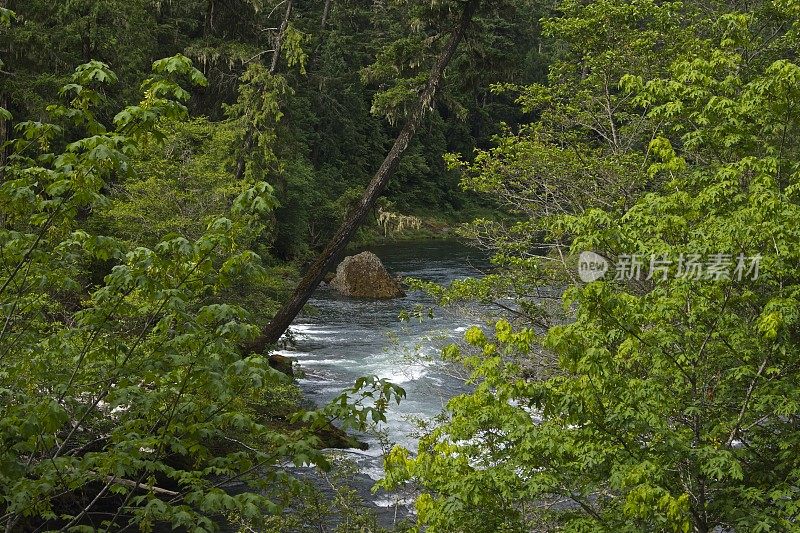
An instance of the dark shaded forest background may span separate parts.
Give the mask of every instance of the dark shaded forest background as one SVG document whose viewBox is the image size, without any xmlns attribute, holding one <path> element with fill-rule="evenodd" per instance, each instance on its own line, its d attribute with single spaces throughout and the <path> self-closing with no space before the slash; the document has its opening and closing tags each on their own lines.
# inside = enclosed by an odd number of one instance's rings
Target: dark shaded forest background
<svg viewBox="0 0 800 533">
<path fill-rule="evenodd" d="M 193 91 L 189 108 L 196 121 L 173 134 L 163 151 L 146 155 L 146 164 L 159 169 L 159 182 L 148 184 L 147 191 L 138 190 L 138 184 L 109 183 L 137 200 L 121 214 L 129 231 L 139 234 L 193 224 L 167 212 L 158 217 L 161 193 L 180 196 L 198 184 L 184 183 L 169 169 L 191 168 L 195 175 L 222 170 L 234 176 L 242 159 L 248 173 L 265 177 L 275 188 L 280 207 L 275 212 L 276 227 L 266 241 L 271 256 L 281 261 L 303 259 L 324 243 L 381 162 L 403 120 L 404 92 L 423 82 L 431 57 L 452 19 L 416 12 L 413 6 L 395 2 L 367 1 L 294 2 L 279 58 L 274 51 L 287 5 L 283 3 L 256 0 L 160 1 L 84 1 L 7 3 L 8 8 L 17 10 L 19 18 L 5 44 L 3 85 L 3 106 L 15 115 L 41 119 L 77 65 L 96 59 L 110 65 L 121 82 L 106 89 L 96 112 L 99 119 L 111 119 L 122 104 L 137 101 L 139 84 L 148 76 L 153 60 L 181 53 L 189 57 L 208 79 L 208 87 Z M 523 114 L 510 96 L 493 94 L 490 87 L 498 82 L 525 84 L 544 80 L 547 68 L 540 52 L 538 21 L 542 13 L 529 2 L 497 2 L 479 16 L 449 70 L 444 88 L 390 185 L 386 198 L 392 212 L 428 215 L 450 222 L 477 208 L 475 200 L 460 191 L 458 174 L 447 170 L 441 155 L 447 152 L 471 153 L 474 147 L 488 147 L 492 136 L 501 131 L 501 123 L 516 124 Z M 274 128 L 275 142 L 260 150 L 248 145 L 247 132 L 258 120 L 258 111 L 241 98 L 259 82 L 252 77 L 254 66 L 270 67 L 274 59 L 286 85 L 274 95 L 282 118 Z M 151 212 L 148 221 L 136 216 L 135 210 Z M 394 90 L 374 103 L 378 91 Z M 128 222 L 144 226 L 134 230 Z"/>
</svg>

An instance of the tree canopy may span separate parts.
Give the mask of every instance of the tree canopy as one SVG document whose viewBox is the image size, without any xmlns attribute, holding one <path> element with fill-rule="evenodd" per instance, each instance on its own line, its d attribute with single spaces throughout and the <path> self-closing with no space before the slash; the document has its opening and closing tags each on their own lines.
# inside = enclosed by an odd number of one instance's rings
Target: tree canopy
<svg viewBox="0 0 800 533">
<path fill-rule="evenodd" d="M 472 162 L 450 157 L 453 165 L 463 169 L 465 187 L 497 194 L 521 219 L 510 226 L 479 220 L 468 232 L 495 251 L 500 272 L 481 281 L 460 284 L 438 294 L 444 299 L 515 297 L 518 305 L 514 320 L 500 320 L 490 332 L 475 328 L 466 334 L 466 346 L 449 348 L 445 354 L 471 368 L 476 392 L 452 399 L 447 408 L 448 419 L 423 437 L 416 455 L 397 448 L 388 461 L 387 486 L 416 481 L 423 489 L 417 501 L 419 523 L 434 532 L 484 528 L 488 520 L 493 530 L 644 531 L 791 531 L 798 527 L 797 289 L 797 186 L 800 170 L 795 109 L 800 77 L 796 56 L 799 5 L 795 2 L 763 2 L 739 9 L 727 4 L 613 2 L 567 3 L 543 25 L 558 45 L 547 85 L 517 87 L 520 105 L 540 111 L 540 119 L 516 134 L 506 134 Z M 576 256 L 590 250 L 616 266 L 604 279 L 580 281 Z M 545 289 L 564 286 L 562 310 L 553 307 Z"/>
<path fill-rule="evenodd" d="M 446 362 L 468 369 L 470 390 L 449 400 L 441 416 L 427 422 L 416 449 L 392 448 L 380 489 L 412 491 L 415 512 L 403 531 L 762 532 L 800 530 L 800 117 L 800 1 L 731 2 L 684 0 L 496 0 L 319 0 L 100 0 L 0 0 L 0 526 L 9 531 L 217 530 L 226 526 L 248 531 L 376 531 L 380 527 L 336 485 L 332 497 L 315 493 L 287 465 L 331 468 L 330 435 L 346 448 L 355 442 L 345 431 L 371 429 L 406 392 L 388 380 L 365 376 L 326 405 L 311 406 L 272 347 L 351 238 L 389 238 L 377 216 L 459 226 L 460 235 L 493 255 L 490 273 L 442 287 L 417 279 L 408 282 L 447 305 L 478 302 L 484 319 L 441 355 Z M 228 490 L 235 480 L 248 490 Z"/>
</svg>

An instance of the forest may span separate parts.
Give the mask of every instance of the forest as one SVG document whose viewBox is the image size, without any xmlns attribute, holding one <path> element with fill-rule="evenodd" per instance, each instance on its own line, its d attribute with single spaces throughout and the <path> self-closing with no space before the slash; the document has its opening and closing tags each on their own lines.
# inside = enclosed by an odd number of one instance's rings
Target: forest
<svg viewBox="0 0 800 533">
<path fill-rule="evenodd" d="M 800 531 L 800 0 L 0 0 L 0 531 L 15 532 L 624 532 L 737 533 Z M 342 296 L 345 265 L 374 252 L 402 279 L 386 278 L 396 300 Z"/>
</svg>

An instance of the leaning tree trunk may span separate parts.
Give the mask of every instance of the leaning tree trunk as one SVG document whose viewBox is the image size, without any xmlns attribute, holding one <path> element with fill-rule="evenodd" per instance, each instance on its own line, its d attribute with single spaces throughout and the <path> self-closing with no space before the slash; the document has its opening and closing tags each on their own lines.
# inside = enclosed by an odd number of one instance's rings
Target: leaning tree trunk
<svg viewBox="0 0 800 533">
<path fill-rule="evenodd" d="M 432 106 L 433 100 L 444 73 L 467 29 L 481 0 L 469 0 L 464 7 L 458 26 L 454 29 L 449 41 L 431 71 L 429 81 L 411 112 L 403 128 L 398 135 L 392 148 L 368 186 L 357 206 L 351 210 L 338 230 L 301 280 L 291 297 L 278 312 L 256 340 L 247 347 L 249 352 L 263 353 L 267 347 L 277 342 L 306 303 L 325 275 L 333 266 L 336 259 L 344 250 L 350 240 L 372 209 L 399 165 L 400 159 L 413 137 L 427 109 Z"/>
</svg>

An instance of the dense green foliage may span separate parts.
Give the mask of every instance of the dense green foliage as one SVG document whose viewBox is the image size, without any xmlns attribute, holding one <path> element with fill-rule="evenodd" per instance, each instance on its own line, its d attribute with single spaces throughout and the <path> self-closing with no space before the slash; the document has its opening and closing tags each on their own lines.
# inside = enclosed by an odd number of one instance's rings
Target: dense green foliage
<svg viewBox="0 0 800 533">
<path fill-rule="evenodd" d="M 319 496 L 280 465 L 330 466 L 319 435 L 330 435 L 333 420 L 343 427 L 361 429 L 384 419 L 384 412 L 404 391 L 377 378 L 363 378 L 330 405 L 306 411 L 295 383 L 271 367 L 267 354 L 249 354 L 245 348 L 268 319 L 305 259 L 323 245 L 377 167 L 404 114 L 406 102 L 415 98 L 459 11 L 459 3 L 339 1 L 314 4 L 256 0 L 165 2 L 149 0 L 44 2 L 7 0 L 0 3 L 0 313 L 0 525 L 8 531 L 42 529 L 109 530 L 171 526 L 196 531 L 213 530 L 226 521 L 238 527 L 280 531 L 327 527 L 376 527 L 346 486 L 335 486 L 336 501 L 320 506 Z M 538 56 L 528 53 L 537 37 L 536 12 L 523 0 L 485 8 L 445 88 L 396 177 L 383 208 L 399 211 L 454 212 L 467 201 L 441 159 L 442 152 L 486 141 L 499 120 L 518 120 L 521 114 L 508 98 L 489 94 L 488 85 L 505 79 L 521 83 L 537 80 Z M 226 490 L 231 483 L 245 483 L 252 491 L 237 494 Z"/>
<path fill-rule="evenodd" d="M 268 0 L 197 0 L 174 2 L 148 0 L 68 1 L 53 8 L 50 2 L 10 0 L 5 7 L 16 10 L 16 21 L 4 32 L 3 58 L 5 75 L 0 75 L 0 105 L 16 116 L 43 120 L 45 109 L 68 80 L 75 65 L 97 59 L 109 65 L 120 78 L 120 83 L 107 89 L 96 113 L 102 118 L 111 118 L 116 110 L 136 100 L 136 90 L 154 60 L 180 53 L 192 59 L 210 82 L 202 91 L 194 91 L 188 106 L 193 114 L 208 116 L 211 133 L 222 143 L 227 135 L 230 157 L 213 161 L 216 168 L 235 172 L 238 164 L 273 185 L 279 203 L 270 250 L 279 259 L 303 259 L 326 239 L 378 166 L 404 114 L 406 104 L 422 87 L 430 65 L 453 21 L 459 2 L 331 1 L 327 13 L 322 2 L 283 2 Z M 452 218 L 471 203 L 457 188 L 457 174 L 448 172 L 440 156 L 444 151 L 469 150 L 477 143 L 486 143 L 500 120 L 516 122 L 522 116 L 509 97 L 491 95 L 488 85 L 502 81 L 525 83 L 536 81 L 543 66 L 536 52 L 538 11 L 527 0 L 507 0 L 485 8 L 451 70 L 443 95 L 405 159 L 389 191 L 394 211 L 409 214 L 419 211 Z M 279 32 L 288 5 L 292 6 L 285 32 Z M 0 142 L 11 135 L 3 121 Z"/>
<path fill-rule="evenodd" d="M 416 481 L 422 492 L 417 501 L 419 523 L 431 531 L 528 531 L 532 529 L 579 531 L 796 531 L 800 514 L 800 376 L 798 270 L 800 159 L 799 129 L 800 66 L 796 65 L 800 7 L 796 1 L 760 2 L 738 9 L 733 4 L 645 1 L 565 2 L 544 27 L 557 45 L 548 85 L 521 88 L 520 104 L 541 110 L 541 119 L 517 135 L 502 136 L 493 150 L 480 153 L 474 163 L 450 162 L 464 169 L 466 187 L 497 193 L 522 219 L 510 228 L 479 220 L 469 232 L 497 253 L 498 272 L 485 280 L 461 283 L 439 293 L 443 299 L 516 297 L 515 323 L 499 321 L 491 334 L 476 328 L 467 333 L 465 347 L 452 346 L 444 354 L 471 369 L 477 389 L 448 403 L 448 418 L 421 441 L 417 456 L 397 448 L 388 461 L 387 486 Z M 634 254 L 643 259 L 645 276 L 608 275 L 605 280 L 581 283 L 573 256 L 590 249 L 621 265 Z M 689 258 L 707 262 L 717 254 L 723 268 L 697 277 L 687 273 Z M 553 286 L 566 286 L 563 310 L 554 310 L 546 296 Z M 740 255 L 760 258 L 758 276 L 746 260 L 742 277 L 737 272 Z M 646 276 L 651 257 L 664 262 L 653 276 Z M 544 257 L 534 255 L 536 242 L 550 245 Z"/>
<path fill-rule="evenodd" d="M 421 225 L 419 217 L 456 218 L 474 210 L 490 214 L 463 227 L 463 234 L 495 255 L 492 274 L 445 288 L 419 282 L 445 304 L 467 300 L 495 304 L 504 319 L 468 331 L 463 344 L 445 349 L 444 358 L 469 369 L 474 392 L 453 398 L 413 451 L 395 447 L 387 459 L 384 487 L 415 490 L 417 531 L 795 531 L 800 523 L 800 121 L 799 0 L 761 0 L 751 3 L 656 0 L 557 1 L 501 0 L 483 3 L 375 215 L 383 233 Z M 246 353 L 305 261 L 326 242 L 364 188 L 418 97 L 464 3 L 456 0 L 284 0 L 67 0 L 0 0 L 0 526 L 7 531 L 181 528 L 209 532 L 226 522 L 247 531 L 320 530 L 334 523 L 342 531 L 378 528 L 349 487 L 333 482 L 330 500 L 290 475 L 287 464 L 331 467 L 320 438 L 334 420 L 346 429 L 366 429 L 405 393 L 378 378 L 362 378 L 329 405 L 304 410 L 296 383 L 270 366 L 270 355 Z M 617 268 L 595 282 L 579 277 L 580 253 L 596 252 Z M 247 492 L 227 491 L 233 481 L 246 483 Z M 642 276 L 629 269 L 638 257 Z"/>
<path fill-rule="evenodd" d="M 159 147 L 167 129 L 195 129 L 195 125 L 183 125 L 185 92 L 175 81 L 182 76 L 204 85 L 205 79 L 184 55 L 155 62 L 154 75 L 143 83 L 144 100 L 117 113 L 111 128 L 96 120 L 93 109 L 102 85 L 116 82 L 116 76 L 100 61 L 79 66 L 63 93 L 71 98 L 69 105 L 48 108 L 57 123 L 19 122 L 1 187 L 3 227 L 0 233 L 3 262 L 0 290 L 4 320 L 2 331 L 0 484 L 4 527 L 9 531 L 46 527 L 72 530 L 100 528 L 115 529 L 131 524 L 146 530 L 161 522 L 198 531 L 215 529 L 212 517 L 221 513 L 235 522 L 256 526 L 287 503 L 274 488 L 298 483 L 275 466 L 285 461 L 327 465 L 314 429 L 334 418 L 359 429 L 382 418 L 388 401 L 403 391 L 374 378 L 360 381 L 338 401 L 318 411 L 305 412 L 297 409 L 293 386 L 260 355 L 243 356 L 240 346 L 259 330 L 245 306 L 234 304 L 230 292 L 263 282 L 267 275 L 252 247 L 263 232 L 269 211 L 276 205 L 271 186 L 259 180 L 207 191 L 216 209 L 228 212 L 207 219 L 204 229 L 165 216 L 164 229 L 184 230 L 190 238 L 169 233 L 146 248 L 141 237 L 118 232 L 132 242 L 89 232 L 82 218 L 97 209 L 123 225 L 136 199 L 115 207 L 103 191 L 111 177 L 134 179 L 140 163 L 147 170 L 145 151 Z M 254 491 L 231 496 L 220 487 L 233 480 L 243 480 L 255 488 L 270 487 L 272 498 Z M 103 279 L 90 279 L 95 262 L 114 263 Z M 291 418 L 296 430 L 275 429 L 274 417 Z M 376 400 L 365 407 L 354 400 L 363 392 Z M 67 130 L 87 132 L 73 140 Z"/>
</svg>

